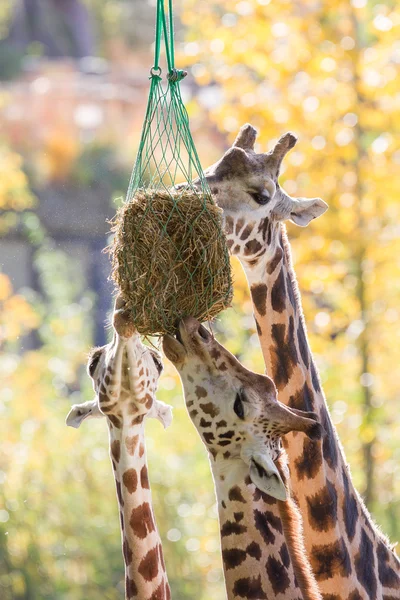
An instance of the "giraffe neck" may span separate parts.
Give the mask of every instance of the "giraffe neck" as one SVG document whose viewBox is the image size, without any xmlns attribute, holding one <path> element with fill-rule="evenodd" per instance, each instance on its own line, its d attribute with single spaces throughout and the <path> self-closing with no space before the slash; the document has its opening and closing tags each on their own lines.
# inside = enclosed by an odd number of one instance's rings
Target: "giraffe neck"
<svg viewBox="0 0 400 600">
<path fill-rule="evenodd" d="M 144 431 L 144 426 L 142 422 L 134 425 L 126 426 L 122 423 L 119 428 L 109 422 L 110 440 L 110 454 L 114 471 L 117 495 L 120 512 L 122 543 L 122 547 L 125 564 L 125 577 L 126 599 L 139 598 L 143 600 L 170 600 L 170 592 L 164 562 L 161 540 L 156 525 L 153 511 L 150 487 L 148 477 Z"/>
<path fill-rule="evenodd" d="M 281 594 L 288 600 L 322 600 L 306 558 L 302 539 L 300 515 L 292 500 L 278 502 L 257 489 L 248 476 L 248 468 L 241 459 L 236 460 L 224 460 L 218 464 L 212 461 L 212 465 L 218 503 L 222 552 L 224 570 L 228 600 L 243 598 L 255 598 L 259 600 L 274 598 Z"/>
<path fill-rule="evenodd" d="M 340 443 L 330 417 L 308 342 L 296 279 L 292 266 L 289 246 L 284 225 L 270 223 L 268 228 L 269 250 L 254 260 L 241 259 L 250 287 L 257 328 L 268 375 L 272 377 L 278 390 L 279 400 L 294 408 L 317 412 L 326 432 L 322 446 L 299 433 L 288 434 L 286 447 L 291 468 L 291 485 L 302 514 L 306 548 L 315 574 L 322 590 L 330 600 L 349 600 L 380 598 L 400 598 L 400 564 L 393 551 L 388 548 L 388 542 L 375 527 L 360 497 L 354 489 Z"/>
</svg>

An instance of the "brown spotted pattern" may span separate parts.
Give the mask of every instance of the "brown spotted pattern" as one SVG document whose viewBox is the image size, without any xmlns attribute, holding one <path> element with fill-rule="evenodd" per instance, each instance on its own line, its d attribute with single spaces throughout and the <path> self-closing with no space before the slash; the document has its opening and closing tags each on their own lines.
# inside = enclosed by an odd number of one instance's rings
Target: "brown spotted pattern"
<svg viewBox="0 0 400 600">
<path fill-rule="evenodd" d="M 273 598 L 280 594 L 285 598 L 299 600 L 320 598 L 317 591 L 309 591 L 303 595 L 296 583 L 296 574 L 307 569 L 306 580 L 313 579 L 306 563 L 300 535 L 295 531 L 295 541 L 284 533 L 279 505 L 283 503 L 267 497 L 264 493 L 255 494 L 256 489 L 250 481 L 243 481 L 240 486 L 236 484 L 230 489 L 222 482 L 217 485 L 217 495 L 219 501 L 222 552 L 228 598 Z M 300 516 L 293 503 L 289 508 L 295 521 L 300 521 Z M 298 556 L 298 563 L 294 569 L 291 555 L 295 551 Z M 237 515 L 241 516 L 237 523 Z M 291 547 L 289 553 L 288 543 Z"/>
<path fill-rule="evenodd" d="M 368 600 L 386 597 L 400 598 L 400 563 L 381 533 L 376 529 L 352 484 L 350 476 L 326 403 L 308 343 L 297 285 L 291 262 L 290 251 L 284 227 L 280 224 L 273 226 L 265 225 L 264 230 L 271 233 L 271 251 L 250 260 L 243 247 L 251 238 L 238 239 L 233 235 L 237 252 L 246 272 L 253 302 L 257 331 L 260 339 L 267 370 L 277 387 L 280 401 L 293 408 L 317 411 L 326 434 L 322 445 L 301 435 L 289 434 L 285 446 L 288 452 L 292 484 L 304 521 L 305 544 L 316 576 L 322 591 L 336 600 Z M 376 553 L 381 546 L 387 551 L 387 568 L 380 568 Z M 368 570 L 365 561 L 361 561 L 360 545 L 370 558 Z M 230 215 L 231 229 L 235 229 L 236 217 Z M 253 234 L 256 229 L 253 223 L 251 230 Z"/>
<path fill-rule="evenodd" d="M 322 600 L 306 557 L 302 540 L 300 515 L 293 500 L 278 501 L 257 487 L 252 477 L 251 465 L 257 465 L 256 471 L 261 478 L 268 476 L 260 465 L 264 451 L 274 461 L 281 480 L 286 481 L 286 470 L 280 443 L 281 435 L 296 428 L 316 437 L 320 436 L 322 430 L 313 413 L 291 411 L 277 403 L 275 387 L 270 379 L 247 370 L 194 319 L 185 318 L 179 326 L 179 334 L 175 339 L 170 336 L 164 340 L 164 350 L 167 356 L 174 360 L 182 380 L 189 414 L 210 454 L 211 462 L 218 500 L 222 554 L 228 599 L 271 599 L 279 596 L 288 600 Z M 254 447 L 261 457 L 244 460 L 243 456 Z M 182 360 L 176 359 L 182 350 L 186 351 Z"/>
<path fill-rule="evenodd" d="M 398 559 L 385 538 L 374 525 L 354 487 L 334 428 L 331 421 L 307 337 L 295 274 L 291 262 L 291 255 L 283 220 L 288 219 L 296 221 L 296 213 L 303 200 L 293 201 L 278 184 L 279 170 L 284 157 L 297 140 L 291 133 L 283 136 L 270 154 L 256 153 L 253 149 L 257 131 L 249 125 L 244 125 L 234 144 L 216 164 L 206 169 L 205 173 L 215 199 L 224 212 L 227 241 L 232 253 L 238 256 L 246 272 L 254 308 L 256 329 L 259 336 L 267 371 L 277 385 L 280 401 L 294 408 L 317 411 L 326 431 L 323 447 L 299 434 L 288 434 L 286 446 L 291 467 L 292 486 L 304 520 L 305 543 L 310 559 L 316 547 L 316 554 L 313 558 L 320 574 L 320 586 L 326 600 L 389 600 L 399 599 L 400 565 Z M 325 209 L 318 199 L 314 199 L 312 212 L 303 224 L 323 213 Z M 370 573 L 364 570 L 360 556 L 360 546 L 371 556 Z M 384 568 L 378 558 L 378 549 L 386 548 L 387 556 Z M 320 505 L 325 499 L 328 505 L 324 508 Z"/>
<path fill-rule="evenodd" d="M 148 411 L 152 409 L 155 401 L 155 394 L 160 373 L 160 366 L 153 353 L 144 346 L 136 333 L 123 339 L 116 329 L 117 320 L 114 316 L 114 339 L 109 345 L 95 351 L 89 359 L 89 373 L 93 380 L 95 390 L 98 394 L 100 409 L 107 418 L 110 435 L 110 453 L 114 471 L 122 534 L 122 550 L 125 566 L 125 593 L 127 599 L 154 600 L 169 600 L 171 596 L 166 574 L 160 538 L 156 526 L 152 506 L 146 459 L 143 421 Z M 118 325 L 123 326 L 120 313 Z"/>
</svg>

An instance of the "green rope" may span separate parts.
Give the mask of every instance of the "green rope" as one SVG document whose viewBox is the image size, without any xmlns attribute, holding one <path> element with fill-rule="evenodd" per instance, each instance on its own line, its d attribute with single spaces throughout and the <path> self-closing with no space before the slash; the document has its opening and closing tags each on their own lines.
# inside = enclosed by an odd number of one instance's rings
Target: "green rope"
<svg viewBox="0 0 400 600">
<path fill-rule="evenodd" d="M 189 190 L 196 193 L 204 211 L 208 211 L 207 204 L 214 204 L 190 131 L 188 114 L 181 97 L 180 82 L 188 73 L 175 67 L 175 51 L 172 0 L 168 0 L 168 13 L 166 13 L 164 0 L 157 0 L 156 15 L 154 63 L 150 71 L 150 89 L 140 142 L 125 201 L 130 201 L 138 190 L 149 190 L 153 195 L 159 190 L 168 193 L 173 200 L 173 210 L 179 211 L 179 194 Z M 207 306 L 212 307 L 215 302 L 212 283 L 215 273 L 210 272 L 202 293 L 207 296 L 206 301 Z M 162 41 L 167 67 L 166 86 L 164 87 L 160 62 Z M 221 269 L 230 272 L 229 253 L 225 246 L 225 251 L 221 257 Z M 129 261 L 129 277 L 135 282 L 141 274 L 135 272 L 135 264 Z M 149 200 L 148 218 L 157 219 Z M 188 282 L 192 281 L 196 271 L 195 267 L 191 272 L 187 272 Z M 163 232 L 167 236 L 168 222 L 161 224 Z M 228 305 L 232 290 L 228 289 L 226 295 Z M 178 308 L 171 306 L 171 314 L 178 313 Z M 215 225 L 220 228 L 220 223 L 213 217 Z M 166 325 L 170 317 L 166 314 L 165 321 Z M 193 180 L 197 180 L 197 185 L 192 184 Z M 152 290 L 148 289 L 148 294 L 152 295 Z M 182 183 L 186 185 L 179 188 Z M 135 316 L 133 309 L 133 321 Z"/>
<path fill-rule="evenodd" d="M 157 0 L 155 38 L 155 55 L 150 77 L 151 83 L 146 113 L 137 156 L 127 193 L 127 199 L 131 198 L 135 189 L 146 187 L 156 188 L 160 184 L 165 190 L 164 179 L 169 187 L 186 180 L 194 190 L 191 181 L 196 177 L 200 178 L 203 197 L 211 198 L 211 193 L 204 178 L 199 158 L 190 132 L 188 115 L 181 97 L 179 82 L 187 75 L 186 71 L 175 68 L 175 51 L 172 0 L 168 0 L 168 16 L 166 13 L 164 0 Z M 162 71 L 160 65 L 161 43 L 163 38 L 168 71 L 167 78 L 168 85 L 165 92 L 162 85 Z M 186 152 L 186 162 L 181 155 Z"/>
<path fill-rule="evenodd" d="M 153 68 L 156 71 L 160 71 L 159 63 L 161 43 L 162 22 L 161 17 L 161 8 L 159 0 L 157 2 L 156 25 L 155 51 L 154 65 Z"/>
<path fill-rule="evenodd" d="M 151 76 L 159 76 L 161 71 L 159 65 L 162 32 L 164 34 L 165 50 L 168 69 L 168 80 L 174 82 L 182 80 L 187 74 L 185 71 L 175 69 L 174 27 L 173 24 L 173 15 L 172 0 L 168 0 L 168 4 L 169 8 L 168 13 L 168 20 L 165 12 L 164 1 L 162 0 L 157 0 L 156 27 L 155 52 L 154 65 L 151 71 Z"/>
</svg>

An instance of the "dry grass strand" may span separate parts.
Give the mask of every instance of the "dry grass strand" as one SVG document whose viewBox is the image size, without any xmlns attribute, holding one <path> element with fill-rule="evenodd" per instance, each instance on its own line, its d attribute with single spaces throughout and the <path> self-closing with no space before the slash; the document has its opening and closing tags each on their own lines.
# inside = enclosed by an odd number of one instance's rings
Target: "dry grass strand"
<svg viewBox="0 0 400 600">
<path fill-rule="evenodd" d="M 201 321 L 210 320 L 232 303 L 232 280 L 225 236 L 222 227 L 222 211 L 209 199 L 191 189 L 165 190 L 140 189 L 118 211 L 112 223 L 113 241 L 108 249 L 112 257 L 112 277 L 127 303 L 127 308 L 132 312 L 132 319 L 139 333 L 148 336 L 174 332 L 179 319 L 190 315 Z"/>
</svg>

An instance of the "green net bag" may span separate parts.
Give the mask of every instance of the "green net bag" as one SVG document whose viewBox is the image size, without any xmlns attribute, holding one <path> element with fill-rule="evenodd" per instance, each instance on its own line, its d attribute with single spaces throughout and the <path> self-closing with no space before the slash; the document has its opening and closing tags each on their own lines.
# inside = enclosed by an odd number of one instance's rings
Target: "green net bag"
<svg viewBox="0 0 400 600">
<path fill-rule="evenodd" d="M 181 97 L 180 82 L 187 73 L 174 67 L 174 38 L 171 0 L 167 16 L 163 0 L 158 0 L 156 26 L 155 59 L 150 78 L 151 82 L 147 108 L 140 143 L 125 202 L 113 221 L 114 238 L 110 248 L 112 259 L 112 277 L 127 303 L 137 330 L 144 335 L 161 335 L 174 332 L 179 318 L 190 315 L 201 321 L 209 320 L 230 305 L 232 297 L 232 282 L 229 255 L 222 227 L 222 211 L 215 205 L 203 173 L 190 131 L 188 116 Z M 162 36 L 164 40 L 168 70 L 166 87 L 163 86 L 159 61 Z"/>
</svg>

